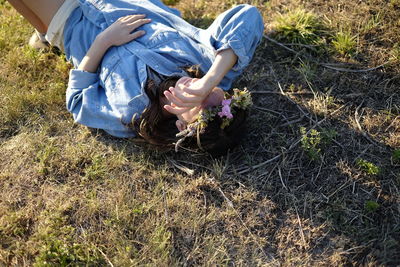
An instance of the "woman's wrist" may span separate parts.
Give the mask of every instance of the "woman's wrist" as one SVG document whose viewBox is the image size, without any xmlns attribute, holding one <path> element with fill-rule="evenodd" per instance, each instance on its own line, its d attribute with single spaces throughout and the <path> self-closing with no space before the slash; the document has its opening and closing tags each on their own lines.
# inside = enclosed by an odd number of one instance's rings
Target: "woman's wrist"
<svg viewBox="0 0 400 267">
<path fill-rule="evenodd" d="M 102 32 L 96 37 L 93 43 L 94 44 L 101 50 L 103 50 L 107 51 L 112 45 L 110 40 L 108 40 L 107 36 L 105 36 L 104 32 Z"/>
<path fill-rule="evenodd" d="M 204 77 L 207 86 L 211 87 L 211 89 L 217 86 L 222 80 L 232 67 L 233 67 L 237 60 L 237 56 L 236 55 L 231 48 L 229 48 L 218 52 L 216 58 L 211 67 Z"/>
<path fill-rule="evenodd" d="M 223 77 L 221 77 L 221 75 L 217 73 L 211 72 L 207 72 L 205 76 L 202 78 L 204 82 L 205 87 L 210 89 L 210 91 L 220 83 Z"/>
</svg>

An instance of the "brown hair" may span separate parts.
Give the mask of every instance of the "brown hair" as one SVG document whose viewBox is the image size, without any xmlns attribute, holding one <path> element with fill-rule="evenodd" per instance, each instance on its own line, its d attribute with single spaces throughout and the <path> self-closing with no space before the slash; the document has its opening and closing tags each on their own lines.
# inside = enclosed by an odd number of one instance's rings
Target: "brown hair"
<svg viewBox="0 0 400 267">
<path fill-rule="evenodd" d="M 160 96 L 163 96 L 163 92 L 171 87 L 174 87 L 177 81 L 181 77 L 177 76 L 173 76 L 167 78 L 158 85 L 152 80 L 148 80 L 146 84 L 145 91 L 148 96 L 150 101 L 149 105 L 142 114 L 139 119 L 133 122 L 134 129 L 138 134 L 142 138 L 149 143 L 154 145 L 172 149 L 174 143 L 179 139 L 175 136 L 179 132 L 175 124 L 177 119 L 175 116 L 171 117 L 164 117 L 160 103 Z M 236 146 L 245 133 L 245 120 L 248 113 L 244 110 L 239 109 L 235 111 L 235 115 L 230 125 L 221 130 L 222 119 L 217 115 L 208 125 L 204 133 L 200 135 L 201 148 L 211 154 L 216 156 L 226 154 L 227 150 Z M 189 76 L 193 78 L 201 78 L 203 75 L 198 66 L 193 66 L 185 69 Z M 184 146 L 193 147 L 197 147 L 197 139 L 195 137 L 185 139 Z"/>
</svg>

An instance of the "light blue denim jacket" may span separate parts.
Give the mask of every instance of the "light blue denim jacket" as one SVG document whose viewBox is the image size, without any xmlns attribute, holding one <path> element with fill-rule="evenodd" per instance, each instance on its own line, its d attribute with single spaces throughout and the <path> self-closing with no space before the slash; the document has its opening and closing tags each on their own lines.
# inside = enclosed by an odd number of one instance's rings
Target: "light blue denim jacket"
<svg viewBox="0 0 400 267">
<path fill-rule="evenodd" d="M 111 48 L 106 52 L 96 74 L 75 69 L 71 70 L 66 97 L 67 108 L 73 115 L 76 122 L 92 128 L 102 129 L 112 135 L 119 137 L 132 137 L 136 134 L 126 126 L 135 114 L 141 114 L 148 105 L 150 101 L 144 91 L 144 87 L 147 79 L 147 66 L 164 76 L 183 75 L 182 67 L 200 64 L 200 69 L 205 73 L 211 66 L 217 52 L 231 47 L 238 57 L 238 61 L 221 82 L 219 86 L 225 90 L 229 90 L 233 81 L 249 63 L 262 36 L 263 30 L 262 17 L 256 8 L 249 5 L 241 5 L 234 7 L 218 16 L 209 28 L 205 30 L 197 28 L 188 23 L 180 17 L 179 11 L 168 7 L 158 0 L 79 0 L 80 6 L 70 15 L 64 30 L 64 45 L 67 58 L 77 67 L 98 34 L 105 29 L 120 17 L 133 14 L 146 14 L 146 18 L 151 18 L 152 22 L 141 27 L 147 34 L 122 46 Z"/>
</svg>

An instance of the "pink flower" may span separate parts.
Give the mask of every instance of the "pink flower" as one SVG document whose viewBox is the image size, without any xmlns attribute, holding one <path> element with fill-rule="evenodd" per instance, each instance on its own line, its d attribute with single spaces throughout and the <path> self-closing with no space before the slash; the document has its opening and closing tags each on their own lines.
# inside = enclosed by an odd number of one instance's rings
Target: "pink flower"
<svg viewBox="0 0 400 267">
<path fill-rule="evenodd" d="M 233 114 L 232 116 L 230 106 L 231 100 L 232 99 L 226 99 L 228 100 L 223 100 L 222 103 L 222 111 L 217 114 L 221 117 L 221 118 L 225 116 L 226 118 L 231 119 L 233 118 Z"/>
<path fill-rule="evenodd" d="M 222 100 L 222 101 L 221 105 L 225 106 L 229 106 L 231 104 L 231 100 L 233 99 L 225 99 L 227 100 Z"/>
</svg>

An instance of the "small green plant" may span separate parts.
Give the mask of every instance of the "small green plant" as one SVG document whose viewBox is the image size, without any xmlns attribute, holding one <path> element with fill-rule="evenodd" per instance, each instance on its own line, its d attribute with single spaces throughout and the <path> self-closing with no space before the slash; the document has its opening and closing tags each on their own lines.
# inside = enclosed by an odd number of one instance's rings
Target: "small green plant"
<svg viewBox="0 0 400 267">
<path fill-rule="evenodd" d="M 321 141 L 321 137 L 320 132 L 315 129 L 311 129 L 308 134 L 305 127 L 300 127 L 300 132 L 302 136 L 301 141 L 302 147 L 311 160 L 318 160 L 320 157 L 321 147 L 320 149 Z"/>
<path fill-rule="evenodd" d="M 379 11 L 377 14 L 373 15 L 372 16 L 364 26 L 363 29 L 366 32 L 378 27 L 381 23 L 382 14 Z"/>
<path fill-rule="evenodd" d="M 397 163 L 400 163 L 400 149 L 397 149 L 393 151 L 392 156 L 393 161 Z"/>
<path fill-rule="evenodd" d="M 356 36 L 352 36 L 350 32 L 347 32 L 341 31 L 337 33 L 336 34 L 333 38 L 332 44 L 335 51 L 340 54 L 344 56 L 352 56 L 355 54 L 356 50 Z"/>
<path fill-rule="evenodd" d="M 325 146 L 329 145 L 337 135 L 337 132 L 333 129 L 322 129 L 321 132 L 315 129 L 311 129 L 307 134 L 306 127 L 301 127 L 300 130 L 301 136 L 302 134 L 301 141 L 302 147 L 303 149 L 311 160 L 320 160 L 320 154 Z"/>
<path fill-rule="evenodd" d="M 373 201 L 366 201 L 365 204 L 365 210 L 369 213 L 371 213 L 376 212 L 380 205 L 377 202 Z"/>
<path fill-rule="evenodd" d="M 38 170 L 39 174 L 44 175 L 48 175 L 54 168 L 54 159 L 57 155 L 59 153 L 59 149 L 51 142 L 50 143 L 43 145 L 42 144 L 39 151 L 36 156 L 36 157 L 39 162 L 39 168 Z"/>
<path fill-rule="evenodd" d="M 36 259 L 34 266 L 36 267 L 56 265 L 61 266 L 70 266 L 76 264 L 81 264 L 89 262 L 96 263 L 97 259 L 91 256 L 90 257 L 86 255 L 87 251 L 82 245 L 74 243 L 69 245 L 62 240 L 55 239 L 51 239 L 43 246 L 40 253 Z"/>
<path fill-rule="evenodd" d="M 310 82 L 314 78 L 316 73 L 316 69 L 315 65 L 313 65 L 308 61 L 301 61 L 299 67 L 296 68 L 299 73 L 303 76 L 306 82 Z"/>
<path fill-rule="evenodd" d="M 100 179 L 106 174 L 106 170 L 107 170 L 105 163 L 104 165 L 104 160 L 101 156 L 97 155 L 95 155 L 92 159 L 92 163 L 86 167 L 85 172 L 85 180 L 90 180 L 90 181 L 98 179 Z"/>
<path fill-rule="evenodd" d="M 36 256 L 34 265 L 35 267 L 54 266 L 98 266 L 104 264 L 104 260 L 97 250 L 90 245 L 87 244 L 83 245 L 78 242 L 75 228 L 72 226 L 67 224 L 67 217 L 62 215 L 59 211 L 46 211 L 42 214 L 45 215 L 46 219 L 43 225 L 41 225 L 34 237 L 35 240 L 41 243 L 37 256 Z"/>
<path fill-rule="evenodd" d="M 315 15 L 314 13 L 298 8 L 287 13 L 279 15 L 274 24 L 275 36 L 278 40 L 290 43 L 302 44 L 315 45 L 320 45 L 323 41 L 323 37 L 326 33 L 324 25 L 320 18 Z"/>
<path fill-rule="evenodd" d="M 154 230 L 150 238 L 149 243 L 152 248 L 157 254 L 160 260 L 161 259 L 162 259 L 166 262 L 168 258 L 171 254 L 172 247 L 171 242 L 171 236 L 172 236 L 171 232 L 162 225 L 158 225 Z"/>
<path fill-rule="evenodd" d="M 393 47 L 390 52 L 391 56 L 391 60 L 395 62 L 400 62 L 400 45 L 399 43 L 395 43 Z"/>
<path fill-rule="evenodd" d="M 361 170 L 370 175 L 376 175 L 380 172 L 380 168 L 374 164 L 366 160 L 362 159 L 358 159 L 356 162 L 357 165 Z"/>
</svg>

